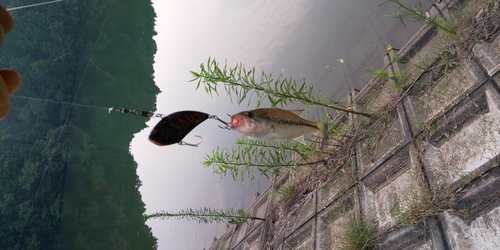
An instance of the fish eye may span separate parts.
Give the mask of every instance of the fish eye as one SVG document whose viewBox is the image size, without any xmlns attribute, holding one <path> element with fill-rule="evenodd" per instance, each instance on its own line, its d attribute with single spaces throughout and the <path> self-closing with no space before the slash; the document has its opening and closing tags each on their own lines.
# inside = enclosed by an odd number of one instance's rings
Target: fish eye
<svg viewBox="0 0 500 250">
<path fill-rule="evenodd" d="M 247 114 L 247 115 L 249 118 L 253 118 L 254 115 L 253 112 L 249 111 Z"/>
</svg>

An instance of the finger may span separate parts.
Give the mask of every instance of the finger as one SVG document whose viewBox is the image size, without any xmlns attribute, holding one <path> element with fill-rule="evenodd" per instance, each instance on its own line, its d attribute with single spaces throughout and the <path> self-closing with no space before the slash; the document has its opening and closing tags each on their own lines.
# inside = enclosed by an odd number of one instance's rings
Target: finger
<svg viewBox="0 0 500 250">
<path fill-rule="evenodd" d="M 10 69 L 1 69 L 0 72 L 0 74 L 4 81 L 7 88 L 9 94 L 11 94 L 19 87 L 21 83 L 21 79 L 19 74 L 15 71 Z"/>
<path fill-rule="evenodd" d="M 0 24 L 0 46 L 4 45 L 3 44 L 4 38 L 4 33 L 3 28 Z"/>
<path fill-rule="evenodd" d="M 13 18 L 9 12 L 4 7 L 0 5 L 0 24 L 3 28 L 3 31 L 6 33 L 10 32 L 13 28 L 14 26 L 14 22 Z"/>
<path fill-rule="evenodd" d="M 0 120 L 4 118 L 7 114 L 9 109 L 9 92 L 7 87 L 2 77 L 0 77 Z"/>
</svg>

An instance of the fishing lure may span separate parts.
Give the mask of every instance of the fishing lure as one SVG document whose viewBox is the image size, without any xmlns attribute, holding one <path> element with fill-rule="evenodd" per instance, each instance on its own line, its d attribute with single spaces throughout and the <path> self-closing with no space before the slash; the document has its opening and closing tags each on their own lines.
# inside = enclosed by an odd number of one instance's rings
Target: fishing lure
<svg viewBox="0 0 500 250">
<path fill-rule="evenodd" d="M 132 110 L 116 107 L 111 107 L 108 112 L 117 112 L 126 113 L 148 117 L 158 117 L 163 119 L 156 124 L 149 136 L 149 140 L 156 145 L 161 146 L 165 146 L 175 144 L 193 146 L 198 146 L 201 142 L 195 144 L 184 142 L 183 138 L 198 125 L 208 119 L 215 119 L 222 123 L 227 127 L 229 124 L 220 119 L 215 115 L 211 115 L 197 111 L 181 111 L 173 113 L 167 116 L 147 111 L 136 110 Z M 195 136 L 201 139 L 201 136 Z"/>
<path fill-rule="evenodd" d="M 211 116 L 203 112 L 193 111 L 179 111 L 181 112 L 176 112 L 162 118 L 162 119 L 153 129 L 149 136 L 149 140 L 153 143 L 159 146 L 163 146 L 170 145 L 175 143 L 179 143 L 179 145 L 183 145 L 196 146 L 200 143 L 194 144 L 187 143 L 181 140 L 192 130 L 201 123 Z"/>
</svg>

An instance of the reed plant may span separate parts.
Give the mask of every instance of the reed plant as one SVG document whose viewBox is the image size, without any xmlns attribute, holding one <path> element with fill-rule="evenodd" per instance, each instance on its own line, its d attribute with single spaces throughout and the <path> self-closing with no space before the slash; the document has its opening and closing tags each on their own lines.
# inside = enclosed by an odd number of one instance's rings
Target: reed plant
<svg viewBox="0 0 500 250">
<path fill-rule="evenodd" d="M 261 105 L 264 100 L 269 100 L 271 107 L 284 107 L 293 102 L 298 101 L 306 105 L 314 105 L 326 107 L 341 112 L 356 114 L 368 117 L 372 117 L 374 115 L 356 111 L 350 106 L 344 107 L 338 102 L 320 99 L 320 92 L 316 95 L 312 85 L 308 85 L 304 79 L 299 85 L 296 80 L 290 77 L 286 77 L 281 74 L 275 78 L 272 73 L 268 74 L 263 71 L 260 74 L 260 80 L 256 79 L 256 71 L 255 67 L 248 70 L 243 63 L 238 63 L 233 67 L 229 67 L 226 62 L 222 68 L 215 59 L 209 58 L 206 63 L 201 63 L 199 72 L 191 71 L 193 78 L 190 82 L 197 82 L 196 90 L 201 87 L 202 83 L 206 92 L 211 95 L 218 94 L 219 83 L 221 83 L 233 102 L 240 104 L 247 101 L 249 105 L 254 96 L 257 100 L 257 108 Z"/>
<path fill-rule="evenodd" d="M 251 220 L 258 220 L 265 221 L 265 218 L 261 218 L 253 216 L 242 209 L 235 210 L 231 209 L 223 210 L 219 210 L 205 207 L 198 209 L 194 209 L 190 208 L 181 210 L 177 212 L 172 212 L 162 211 L 150 214 L 144 214 L 144 220 L 146 221 L 150 219 L 177 219 L 179 220 L 184 219 L 190 221 L 195 221 L 195 222 L 208 224 L 209 223 L 228 223 L 240 225 L 240 224 L 247 223 Z"/>
<path fill-rule="evenodd" d="M 207 154 L 202 164 L 206 167 L 212 167 L 214 172 L 218 174 L 222 177 L 230 174 L 234 180 L 240 179 L 243 182 L 247 178 L 254 179 L 256 173 L 269 178 L 285 169 L 294 169 L 298 166 L 312 165 L 325 162 L 325 159 L 315 160 L 311 160 L 312 156 L 324 154 L 324 152 L 311 146 L 294 141 L 272 141 L 254 140 L 243 137 L 236 141 L 236 147 L 230 149 L 217 147 L 211 154 Z M 293 157 L 295 155 L 299 157 Z"/>
</svg>

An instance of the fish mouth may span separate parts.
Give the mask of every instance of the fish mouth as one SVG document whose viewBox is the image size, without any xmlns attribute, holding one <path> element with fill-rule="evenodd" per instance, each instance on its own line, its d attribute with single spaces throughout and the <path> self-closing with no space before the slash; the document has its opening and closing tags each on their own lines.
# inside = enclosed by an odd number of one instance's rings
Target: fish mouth
<svg viewBox="0 0 500 250">
<path fill-rule="evenodd" d="M 230 124 L 231 128 L 240 126 L 246 123 L 245 121 L 245 117 L 241 116 L 243 115 L 236 114 L 238 115 L 233 115 L 231 118 Z"/>
<path fill-rule="evenodd" d="M 230 129 L 235 130 L 239 132 L 244 134 L 246 133 L 250 133 L 254 131 L 256 126 L 252 120 L 247 116 L 243 114 L 239 113 L 240 114 L 233 115 L 231 118 L 230 125 L 229 123 Z"/>
</svg>

